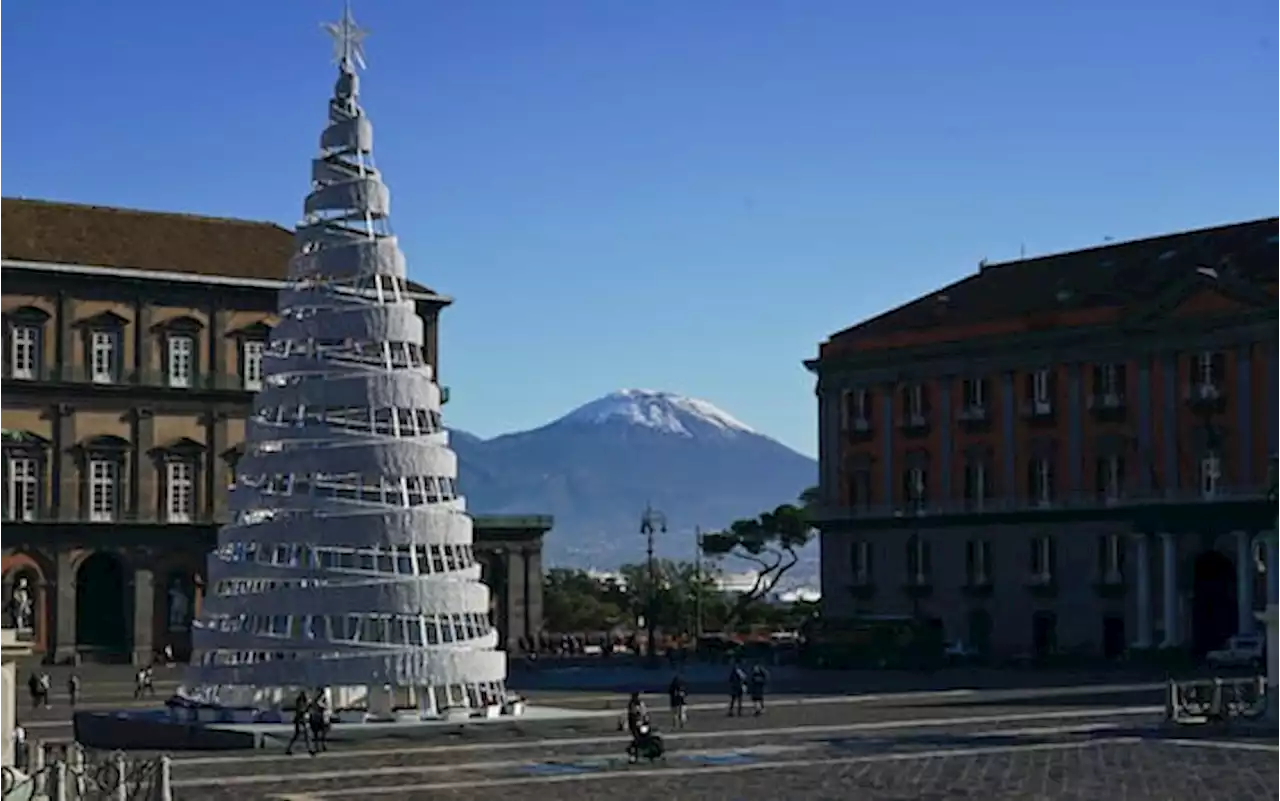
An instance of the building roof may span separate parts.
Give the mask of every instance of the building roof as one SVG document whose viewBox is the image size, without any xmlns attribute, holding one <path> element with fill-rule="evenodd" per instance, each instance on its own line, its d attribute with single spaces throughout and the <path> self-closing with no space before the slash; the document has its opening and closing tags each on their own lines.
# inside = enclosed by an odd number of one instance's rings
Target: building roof
<svg viewBox="0 0 1280 801">
<path fill-rule="evenodd" d="M 831 336 L 830 341 L 855 340 L 941 326 L 956 327 L 991 321 L 1071 310 L 1128 306 L 1145 300 L 1203 267 L 1214 268 L 1225 280 L 1260 287 L 1276 283 L 1278 219 L 1273 217 L 997 264 L 983 264 L 977 273 Z"/>
<path fill-rule="evenodd" d="M 0 202 L 0 257 L 8 260 L 188 274 L 244 279 L 285 280 L 294 245 L 293 232 L 275 223 L 20 198 L 2 198 Z M 410 281 L 407 287 L 414 292 L 432 292 L 425 287 Z"/>
</svg>

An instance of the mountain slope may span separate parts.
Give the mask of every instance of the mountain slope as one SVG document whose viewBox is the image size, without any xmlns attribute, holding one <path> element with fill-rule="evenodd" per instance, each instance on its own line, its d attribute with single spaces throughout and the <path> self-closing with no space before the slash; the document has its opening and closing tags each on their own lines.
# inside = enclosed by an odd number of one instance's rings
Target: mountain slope
<svg viewBox="0 0 1280 801">
<path fill-rule="evenodd" d="M 667 515 L 670 532 L 658 535 L 658 553 L 688 559 L 694 551 L 694 526 L 711 529 L 793 500 L 817 479 L 816 462 L 755 431 L 707 402 L 663 392 L 624 389 L 584 405 L 544 427 L 485 440 L 455 435 L 452 442 L 459 455 L 461 485 L 472 510 L 478 513 L 548 513 L 556 516 L 556 526 L 546 543 L 547 562 L 560 565 L 608 567 L 642 558 L 646 544 L 638 532 L 640 515 L 648 502 Z"/>
</svg>

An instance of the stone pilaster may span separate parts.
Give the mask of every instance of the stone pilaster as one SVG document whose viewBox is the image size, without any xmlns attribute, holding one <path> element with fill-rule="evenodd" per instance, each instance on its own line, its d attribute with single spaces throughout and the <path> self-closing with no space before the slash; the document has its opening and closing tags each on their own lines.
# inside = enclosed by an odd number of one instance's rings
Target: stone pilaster
<svg viewBox="0 0 1280 801">
<path fill-rule="evenodd" d="M 158 511 L 158 473 L 150 453 L 155 447 L 155 427 L 153 410 L 146 408 L 140 408 L 135 411 L 136 421 L 133 454 L 130 466 L 133 490 L 133 511 L 139 521 L 153 521 L 157 519 Z"/>
<path fill-rule="evenodd" d="M 54 408 L 54 440 L 53 445 L 51 487 L 52 491 L 51 506 L 54 518 L 61 520 L 75 520 L 80 513 L 79 496 L 79 479 L 74 448 L 76 444 L 76 420 L 74 412 L 69 405 L 59 405 Z"/>
<path fill-rule="evenodd" d="M 203 474 L 204 497 L 201 501 L 202 508 L 215 521 L 221 523 L 228 519 L 229 515 L 228 509 L 229 495 L 224 486 L 226 471 L 222 463 L 221 455 L 229 449 L 229 433 L 228 414 L 224 412 L 215 412 L 207 430 L 207 444 Z"/>
<path fill-rule="evenodd" d="M 76 368 L 83 358 L 81 349 L 74 347 L 74 300 L 66 292 L 58 293 L 57 312 L 57 323 L 55 345 L 55 363 L 57 372 L 56 377 L 66 380 L 78 375 Z"/>
<path fill-rule="evenodd" d="M 138 666 L 150 664 L 154 655 L 155 589 L 153 573 L 149 568 L 141 567 L 135 569 L 130 586 L 133 596 L 133 665 Z"/>
<path fill-rule="evenodd" d="M 56 563 L 53 612 L 55 621 L 55 629 L 51 644 L 53 651 L 55 662 L 62 663 L 75 658 L 77 645 L 76 640 L 76 594 L 77 590 L 76 577 L 70 552 L 66 550 L 59 550 Z"/>
<path fill-rule="evenodd" d="M 544 615 L 543 598 L 544 587 L 541 548 L 532 546 L 524 551 L 525 609 L 525 629 L 522 633 L 528 637 L 535 637 L 542 631 Z"/>
<path fill-rule="evenodd" d="M 526 605 L 525 557 L 520 549 L 508 548 L 505 557 L 505 563 L 507 605 L 506 630 L 504 647 L 509 651 L 517 650 L 519 638 L 527 633 L 525 629 Z"/>
<path fill-rule="evenodd" d="M 153 317 L 152 306 L 147 300 L 140 298 L 135 301 L 135 317 L 136 321 L 134 330 L 135 382 L 141 384 L 147 383 L 149 374 L 156 369 L 154 354 L 156 341 L 151 330 Z"/>
</svg>

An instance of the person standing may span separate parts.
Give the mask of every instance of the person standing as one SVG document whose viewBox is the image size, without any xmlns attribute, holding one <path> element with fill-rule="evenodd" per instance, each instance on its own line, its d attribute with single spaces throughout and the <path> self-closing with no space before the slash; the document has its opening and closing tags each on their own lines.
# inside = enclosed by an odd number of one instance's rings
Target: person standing
<svg viewBox="0 0 1280 801">
<path fill-rule="evenodd" d="M 309 719 L 310 703 L 305 691 L 300 691 L 295 699 L 293 714 L 293 735 L 286 748 L 286 754 L 291 756 L 294 745 L 300 740 L 310 753 L 314 753 L 312 741 L 309 735 Z"/>
<path fill-rule="evenodd" d="M 742 715 L 743 697 L 745 693 L 747 681 L 746 676 L 740 665 L 734 662 L 729 677 L 729 707 L 728 716 Z"/>
<path fill-rule="evenodd" d="M 327 735 L 331 721 L 323 689 L 319 689 L 310 707 L 310 711 L 308 720 L 310 727 L 313 744 L 312 756 L 321 751 L 327 751 Z"/>
<path fill-rule="evenodd" d="M 669 685 L 668 691 L 672 715 L 672 727 L 683 729 L 687 721 L 687 702 L 688 690 L 681 676 L 677 672 Z"/>
<path fill-rule="evenodd" d="M 764 712 L 764 699 L 768 678 L 768 674 L 762 664 L 756 663 L 753 668 L 749 680 L 749 689 L 754 709 L 754 715 L 759 716 Z"/>
<path fill-rule="evenodd" d="M 39 674 L 32 672 L 28 680 L 28 687 L 33 710 L 41 706 L 41 683 Z"/>
<path fill-rule="evenodd" d="M 81 687 L 80 680 L 77 674 L 72 673 L 68 676 L 67 683 L 67 689 L 70 705 L 74 708 L 79 700 Z"/>
<path fill-rule="evenodd" d="M 40 695 L 42 703 L 45 709 L 50 709 L 51 679 L 48 673 L 42 673 L 39 680 L 40 688 Z"/>
</svg>

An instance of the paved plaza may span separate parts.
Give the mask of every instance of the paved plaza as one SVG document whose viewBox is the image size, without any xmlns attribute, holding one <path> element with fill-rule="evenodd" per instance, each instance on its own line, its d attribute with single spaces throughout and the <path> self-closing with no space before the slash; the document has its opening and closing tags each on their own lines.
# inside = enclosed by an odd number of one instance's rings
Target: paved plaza
<svg viewBox="0 0 1280 801">
<path fill-rule="evenodd" d="M 940 689 L 815 696 L 777 695 L 764 716 L 727 717 L 720 697 L 695 695 L 688 729 L 672 731 L 663 699 L 651 699 L 657 724 L 669 742 L 668 759 L 655 765 L 627 765 L 615 716 L 601 713 L 548 731 L 507 729 L 444 735 L 432 740 L 337 743 L 329 754 L 285 756 L 280 748 L 252 753 L 174 753 L 174 795 L 181 801 L 207 799 L 465 799 L 480 801 L 536 796 L 544 800 L 603 801 L 687 798 L 713 801 L 934 800 L 1006 801 L 1088 799 L 1163 801 L 1277 799 L 1276 739 L 1225 733 L 1170 732 L 1161 726 L 1163 711 L 1160 685 L 1149 681 L 1083 685 L 1058 681 L 1055 686 L 1008 689 Z M 31 739 L 59 740 L 70 737 L 66 701 L 55 694 L 53 710 L 23 711 Z M 621 709 L 624 697 L 593 691 L 531 692 L 534 701 L 589 710 Z M 89 682 L 82 708 L 131 706 L 132 688 L 127 678 Z M 161 699 L 173 685 L 162 674 L 157 690 Z"/>
</svg>

